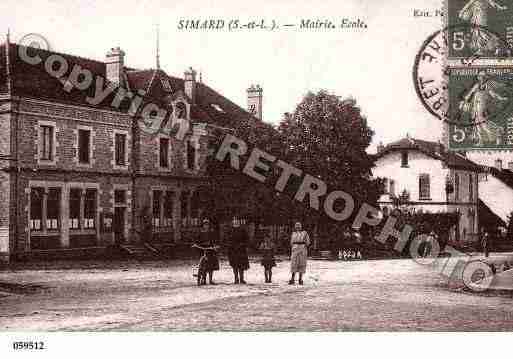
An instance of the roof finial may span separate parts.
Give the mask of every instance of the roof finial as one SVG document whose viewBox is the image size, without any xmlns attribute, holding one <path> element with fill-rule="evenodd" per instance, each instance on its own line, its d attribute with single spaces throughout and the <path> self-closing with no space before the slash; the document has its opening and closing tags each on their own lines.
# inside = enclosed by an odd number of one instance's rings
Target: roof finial
<svg viewBox="0 0 513 359">
<path fill-rule="evenodd" d="M 159 25 L 157 22 L 156 31 L 156 68 L 159 69 L 160 69 L 160 32 Z"/>
<path fill-rule="evenodd" d="M 199 83 L 200 83 L 204 82 L 202 80 L 202 71 L 200 68 L 199 77 Z"/>
<path fill-rule="evenodd" d="M 8 28 L 7 31 L 6 40 L 7 44 L 10 44 L 10 28 Z"/>
</svg>

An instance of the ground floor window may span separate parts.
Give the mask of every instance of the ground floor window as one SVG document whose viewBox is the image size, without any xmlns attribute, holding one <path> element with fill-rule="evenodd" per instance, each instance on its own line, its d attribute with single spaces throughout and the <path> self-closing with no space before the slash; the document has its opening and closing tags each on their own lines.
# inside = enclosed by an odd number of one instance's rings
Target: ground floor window
<svg viewBox="0 0 513 359">
<path fill-rule="evenodd" d="M 32 231 L 59 230 L 61 188 L 56 188 L 32 187 L 30 193 L 30 215 L 29 226 Z"/>
<path fill-rule="evenodd" d="M 174 196 L 174 191 L 154 190 L 153 193 L 153 205 L 152 203 L 153 211 L 153 227 L 169 227 L 173 226 L 173 218 Z"/>
<path fill-rule="evenodd" d="M 80 229 L 92 229 L 96 228 L 97 200 L 97 189 L 89 189 L 73 188 L 70 189 L 69 202 L 69 228 L 77 230 Z"/>
<path fill-rule="evenodd" d="M 84 228 L 87 229 L 96 228 L 95 224 L 97 203 L 97 189 L 88 189 L 85 191 L 84 206 Z"/>
<path fill-rule="evenodd" d="M 42 230 L 43 214 L 44 189 L 45 188 L 36 187 L 31 189 L 30 200 L 30 230 Z"/>
<path fill-rule="evenodd" d="M 170 191 L 166 191 L 163 208 L 163 225 L 166 226 L 172 226 L 173 224 L 173 216 L 174 196 L 174 192 Z"/>
<path fill-rule="evenodd" d="M 81 189 L 71 189 L 69 196 L 69 215 L 70 213 L 69 222 L 69 229 L 79 229 L 80 227 L 81 192 Z"/>
<path fill-rule="evenodd" d="M 59 228 L 60 209 L 61 205 L 61 188 L 49 188 L 48 192 L 47 201 L 47 209 L 46 228 L 50 230 L 58 230 Z"/>
<path fill-rule="evenodd" d="M 153 193 L 152 209 L 153 215 L 153 226 L 156 227 L 160 227 L 161 224 L 160 221 L 161 206 L 162 200 L 162 191 L 158 190 L 154 190 Z"/>
</svg>

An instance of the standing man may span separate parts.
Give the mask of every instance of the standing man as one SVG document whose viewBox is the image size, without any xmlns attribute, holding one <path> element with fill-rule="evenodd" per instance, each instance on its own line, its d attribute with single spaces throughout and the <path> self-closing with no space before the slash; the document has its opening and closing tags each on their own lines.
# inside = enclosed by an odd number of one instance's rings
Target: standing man
<svg viewBox="0 0 513 359">
<path fill-rule="evenodd" d="M 244 271 L 249 269 L 249 261 L 247 252 L 247 248 L 249 240 L 247 233 L 244 229 L 240 227 L 240 223 L 238 219 L 234 218 L 232 221 L 232 229 L 229 235 L 228 246 L 228 257 L 229 263 L 233 270 L 234 276 L 234 284 L 246 284 L 244 277 Z"/>
<path fill-rule="evenodd" d="M 485 231 L 483 234 L 482 241 L 481 240 L 482 249 L 484 253 L 485 257 L 489 257 L 489 236 L 488 232 Z"/>
</svg>

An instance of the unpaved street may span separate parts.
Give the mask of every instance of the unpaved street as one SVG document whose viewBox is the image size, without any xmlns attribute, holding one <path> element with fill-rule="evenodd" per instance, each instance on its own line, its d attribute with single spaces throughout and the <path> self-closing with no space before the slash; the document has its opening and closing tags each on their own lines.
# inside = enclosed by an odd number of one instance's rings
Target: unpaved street
<svg viewBox="0 0 513 359">
<path fill-rule="evenodd" d="M 250 285 L 232 285 L 230 269 L 223 260 L 221 271 L 216 273 L 217 285 L 197 287 L 192 276 L 192 261 L 126 262 L 85 262 L 78 264 L 53 265 L 45 270 L 37 268 L 0 272 L 0 330 L 70 330 L 119 331 L 142 330 L 146 331 L 219 330 L 478 330 L 513 330 L 512 295 L 476 294 L 448 288 L 447 283 L 435 273 L 409 260 L 391 260 L 348 262 L 310 261 L 304 286 L 288 286 L 288 261 L 284 258 L 275 270 L 274 284 L 263 284 L 263 271 L 261 266 L 253 260 L 247 279 Z"/>
</svg>

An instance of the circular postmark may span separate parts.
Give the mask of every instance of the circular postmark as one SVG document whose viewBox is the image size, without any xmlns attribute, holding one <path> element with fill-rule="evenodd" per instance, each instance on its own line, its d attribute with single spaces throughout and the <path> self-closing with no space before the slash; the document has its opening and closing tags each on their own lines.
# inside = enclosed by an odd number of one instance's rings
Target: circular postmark
<svg viewBox="0 0 513 359">
<path fill-rule="evenodd" d="M 436 118 L 448 123 L 454 133 L 455 142 L 467 146 L 505 143 L 505 130 L 512 119 L 513 111 L 513 51 L 508 42 L 486 28 L 463 25 L 458 25 L 438 31 L 426 39 L 415 59 L 413 77 L 416 92 L 424 107 Z M 481 49 L 476 47 L 476 36 L 480 36 L 483 41 Z M 492 53 L 502 55 L 497 57 L 489 57 Z M 460 49 L 462 53 L 458 54 L 454 50 Z"/>
</svg>

